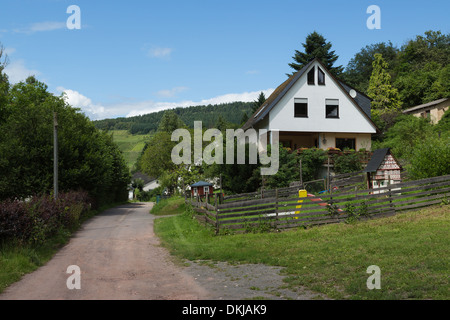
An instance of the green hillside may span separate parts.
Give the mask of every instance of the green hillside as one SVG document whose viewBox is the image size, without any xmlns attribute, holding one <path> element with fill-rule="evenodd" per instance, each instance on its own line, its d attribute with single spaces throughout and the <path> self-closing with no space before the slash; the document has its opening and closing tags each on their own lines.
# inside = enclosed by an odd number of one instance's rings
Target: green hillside
<svg viewBox="0 0 450 320">
<path fill-rule="evenodd" d="M 203 121 L 203 127 L 210 128 L 214 127 L 220 117 L 227 122 L 236 126 L 240 125 L 244 116 L 250 116 L 253 102 L 235 102 L 223 104 L 200 106 L 194 106 L 183 108 L 178 108 L 172 109 L 188 127 L 193 128 L 194 121 Z M 165 111 L 160 111 L 144 115 L 126 118 L 109 119 L 94 121 L 95 126 L 99 129 L 104 130 L 125 130 L 132 134 L 147 134 L 156 131 L 160 121 Z"/>
<path fill-rule="evenodd" d="M 137 159 L 141 153 L 144 147 L 146 142 L 151 138 L 151 135 L 134 135 L 130 134 L 127 130 L 112 130 L 113 138 L 114 142 L 118 145 L 119 149 L 123 152 L 125 160 L 129 168 L 132 169 L 135 164 Z"/>
</svg>

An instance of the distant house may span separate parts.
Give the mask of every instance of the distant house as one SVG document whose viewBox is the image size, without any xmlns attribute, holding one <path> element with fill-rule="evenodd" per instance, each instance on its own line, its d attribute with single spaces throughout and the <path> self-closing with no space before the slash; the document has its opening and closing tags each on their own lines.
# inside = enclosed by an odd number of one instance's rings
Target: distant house
<svg viewBox="0 0 450 320">
<path fill-rule="evenodd" d="M 420 105 L 407 109 L 402 112 L 405 114 L 411 114 L 417 117 L 427 118 L 430 119 L 431 123 L 436 124 L 440 121 L 444 114 L 450 107 L 450 98 L 444 98 L 435 101 Z"/>
<path fill-rule="evenodd" d="M 254 113 L 243 127 L 244 131 L 252 127 L 257 130 L 264 129 L 268 130 L 267 143 L 272 144 L 272 131 L 279 131 L 280 144 L 292 149 L 316 147 L 325 150 L 331 148 L 338 148 L 342 150 L 346 148 L 357 150 L 363 149 L 371 150 L 371 136 L 379 130 L 371 119 L 371 99 L 334 77 L 320 61 L 316 58 L 305 66 L 279 86 L 259 109 Z"/>
<path fill-rule="evenodd" d="M 389 185 L 401 183 L 401 174 L 402 168 L 398 161 L 394 157 L 391 152 L 389 148 L 375 150 L 367 166 L 363 171 L 363 172 L 367 173 L 368 189 L 374 189 L 386 187 Z"/>
<path fill-rule="evenodd" d="M 132 177 L 132 181 L 136 180 L 137 179 L 141 179 L 144 183 L 143 191 L 150 191 L 155 189 L 159 187 L 159 181 L 155 178 L 150 177 L 146 175 L 141 172 L 136 172 Z M 134 194 L 133 190 L 129 190 L 129 200 L 133 199 Z"/>
<path fill-rule="evenodd" d="M 198 196 L 202 197 L 208 194 L 208 195 L 212 195 L 214 191 L 214 189 L 213 184 L 204 181 L 200 181 L 196 183 L 195 183 L 190 186 L 191 188 L 191 195 L 194 197 Z"/>
</svg>

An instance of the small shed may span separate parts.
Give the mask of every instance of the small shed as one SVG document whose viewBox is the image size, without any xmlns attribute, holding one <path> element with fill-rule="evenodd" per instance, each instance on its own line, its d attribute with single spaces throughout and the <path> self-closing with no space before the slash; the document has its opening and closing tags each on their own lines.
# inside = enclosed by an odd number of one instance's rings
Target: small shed
<svg viewBox="0 0 450 320">
<path fill-rule="evenodd" d="M 204 181 L 200 181 L 191 185 L 191 195 L 195 197 L 198 196 L 202 197 L 207 195 L 212 195 L 214 191 L 213 184 Z"/>
<path fill-rule="evenodd" d="M 395 158 L 392 154 L 390 148 L 375 150 L 367 166 L 363 171 L 363 172 L 367 173 L 368 189 L 374 189 L 386 187 L 389 185 L 401 183 L 401 174 L 402 168 L 399 162 Z"/>
</svg>

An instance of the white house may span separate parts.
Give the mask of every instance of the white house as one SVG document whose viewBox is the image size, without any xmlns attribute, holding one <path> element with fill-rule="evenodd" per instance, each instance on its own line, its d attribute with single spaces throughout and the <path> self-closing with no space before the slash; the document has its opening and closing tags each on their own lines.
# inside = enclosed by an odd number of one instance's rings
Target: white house
<svg viewBox="0 0 450 320">
<path fill-rule="evenodd" d="M 159 187 L 159 181 L 155 178 L 150 177 L 140 172 L 136 172 L 132 177 L 132 180 L 140 179 L 144 182 L 143 191 L 150 191 L 155 189 Z M 132 200 L 134 196 L 134 192 L 130 186 L 129 195 L 129 199 Z"/>
<path fill-rule="evenodd" d="M 317 147 L 321 149 L 338 148 L 342 150 L 346 148 L 358 150 L 362 149 L 371 150 L 371 135 L 377 132 L 377 127 L 371 119 L 371 100 L 365 95 L 357 91 L 334 77 L 317 58 L 293 75 L 277 88 L 261 107 L 254 113 L 243 127 L 244 131 L 252 127 L 257 130 L 264 129 L 268 131 L 268 143 L 271 143 L 272 136 L 270 132 L 278 130 L 281 144 L 292 149 Z"/>
</svg>

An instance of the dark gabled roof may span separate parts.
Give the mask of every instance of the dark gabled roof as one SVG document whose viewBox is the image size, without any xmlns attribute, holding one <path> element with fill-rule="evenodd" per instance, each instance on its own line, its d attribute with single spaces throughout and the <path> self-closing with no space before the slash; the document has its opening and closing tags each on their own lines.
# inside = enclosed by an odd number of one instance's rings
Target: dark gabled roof
<svg viewBox="0 0 450 320">
<path fill-rule="evenodd" d="M 245 130 L 249 128 L 264 118 L 269 112 L 281 99 L 289 90 L 296 82 L 306 71 L 315 60 L 310 62 L 300 70 L 289 77 L 288 79 L 275 89 L 275 90 L 263 104 L 260 108 L 258 108 L 254 114 L 250 117 L 246 124 L 244 124 L 243 129 Z"/>
<path fill-rule="evenodd" d="M 141 172 L 137 172 L 133 174 L 132 179 L 133 180 L 140 179 L 144 181 L 144 185 L 145 185 L 155 180 L 156 180 L 156 178 L 150 177 L 145 174 Z"/>
<path fill-rule="evenodd" d="M 369 173 L 377 171 L 384 159 L 387 154 L 391 152 L 389 148 L 385 148 L 383 149 L 375 150 L 367 166 L 363 171 L 364 172 L 369 172 Z"/>
<path fill-rule="evenodd" d="M 323 69 L 328 70 L 321 62 L 318 58 L 315 58 L 300 70 L 291 76 L 276 89 L 265 102 L 249 119 L 242 128 L 246 130 L 262 120 L 284 96 L 304 73 L 306 72 L 313 63 L 317 61 Z M 371 99 L 365 95 L 339 80 L 335 78 L 332 74 L 328 72 L 330 75 L 336 82 L 346 93 L 349 99 L 354 102 L 355 106 L 361 110 L 371 124 L 378 130 L 377 126 L 375 124 L 371 119 Z M 349 95 L 352 89 L 357 92 L 357 96 L 353 98 Z"/>
<path fill-rule="evenodd" d="M 450 99 L 450 98 L 444 98 L 442 99 L 436 100 L 428 103 L 419 105 L 405 110 L 402 112 L 405 114 L 413 113 L 418 111 L 424 109 L 428 108 L 431 109 L 435 106 Z"/>
<path fill-rule="evenodd" d="M 200 187 L 209 186 L 213 186 L 213 184 L 203 181 L 199 181 L 199 182 L 192 184 L 191 187 Z"/>
<path fill-rule="evenodd" d="M 371 102 L 372 100 L 364 94 L 358 91 L 347 84 L 340 80 L 337 80 L 349 95 L 351 90 L 356 90 L 357 94 L 355 98 L 353 98 L 356 102 L 361 108 L 367 116 L 371 119 Z"/>
</svg>

